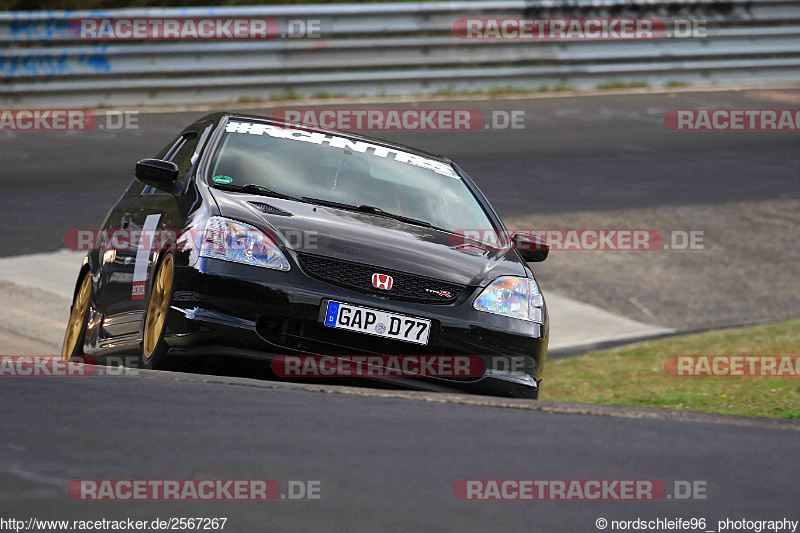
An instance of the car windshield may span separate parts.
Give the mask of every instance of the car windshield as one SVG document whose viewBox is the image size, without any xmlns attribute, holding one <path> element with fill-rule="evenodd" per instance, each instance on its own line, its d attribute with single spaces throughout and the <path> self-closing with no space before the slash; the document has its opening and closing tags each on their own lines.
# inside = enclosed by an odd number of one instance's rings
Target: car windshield
<svg viewBox="0 0 800 533">
<path fill-rule="evenodd" d="M 407 152 L 341 136 L 241 120 L 228 122 L 225 135 L 212 167 L 211 184 L 227 188 L 235 188 L 249 185 L 246 190 L 315 201 L 344 204 L 370 212 L 409 218 L 451 232 L 467 230 L 493 230 L 493 225 L 472 193 L 450 164 Z"/>
</svg>

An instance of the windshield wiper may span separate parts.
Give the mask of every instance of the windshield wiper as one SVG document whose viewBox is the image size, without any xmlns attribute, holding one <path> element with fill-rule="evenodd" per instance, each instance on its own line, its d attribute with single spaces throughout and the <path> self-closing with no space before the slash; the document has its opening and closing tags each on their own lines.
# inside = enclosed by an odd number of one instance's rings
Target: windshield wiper
<svg viewBox="0 0 800 533">
<path fill-rule="evenodd" d="M 266 187 L 256 184 L 234 185 L 219 184 L 215 183 L 213 187 L 224 190 L 236 192 L 243 192 L 290 200 L 297 200 L 297 198 L 274 191 Z"/>
<path fill-rule="evenodd" d="M 301 200 L 311 203 L 365 213 L 389 218 L 415 225 L 439 230 L 446 231 L 436 227 L 429 222 L 388 212 L 378 207 L 364 204 L 358 206 L 326 200 L 307 197 L 302 197 Z"/>
</svg>

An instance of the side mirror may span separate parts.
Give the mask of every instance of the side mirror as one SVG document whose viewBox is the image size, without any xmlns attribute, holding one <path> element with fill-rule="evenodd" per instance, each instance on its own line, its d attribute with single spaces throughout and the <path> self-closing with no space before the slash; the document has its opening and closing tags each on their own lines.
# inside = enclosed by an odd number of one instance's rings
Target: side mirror
<svg viewBox="0 0 800 533">
<path fill-rule="evenodd" d="M 179 168 L 175 163 L 167 161 L 155 159 L 144 159 L 137 162 L 135 175 L 136 179 L 145 184 L 174 194 L 176 187 Z"/>
<path fill-rule="evenodd" d="M 519 233 L 515 233 L 511 235 L 511 239 L 514 246 L 520 253 L 526 262 L 542 262 L 547 258 L 550 247 L 548 242 L 542 237 L 538 235 Z"/>
</svg>

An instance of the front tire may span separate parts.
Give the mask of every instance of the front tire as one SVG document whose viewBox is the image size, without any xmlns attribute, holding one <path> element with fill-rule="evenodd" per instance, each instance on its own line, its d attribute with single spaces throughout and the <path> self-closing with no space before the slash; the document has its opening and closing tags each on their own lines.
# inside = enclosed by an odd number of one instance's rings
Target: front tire
<svg viewBox="0 0 800 533">
<path fill-rule="evenodd" d="M 148 369 L 168 370 L 173 368 L 169 363 L 167 353 L 168 347 L 163 337 L 165 323 L 172 297 L 174 276 L 174 259 L 172 253 L 167 253 L 159 263 L 154 275 L 144 322 L 141 361 L 142 367 Z"/>
</svg>

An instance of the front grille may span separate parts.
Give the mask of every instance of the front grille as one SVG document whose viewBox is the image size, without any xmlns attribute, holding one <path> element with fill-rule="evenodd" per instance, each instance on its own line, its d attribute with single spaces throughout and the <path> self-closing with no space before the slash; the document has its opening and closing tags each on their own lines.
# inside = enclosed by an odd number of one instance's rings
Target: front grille
<svg viewBox="0 0 800 533">
<path fill-rule="evenodd" d="M 444 304 L 454 302 L 465 288 L 463 286 L 428 278 L 390 270 L 379 267 L 362 264 L 310 254 L 303 253 L 298 255 L 302 269 L 312 277 L 334 284 L 363 292 L 382 295 L 397 299 L 430 303 L 440 303 Z M 393 284 L 391 290 L 384 290 L 376 289 L 372 284 L 372 277 L 374 273 L 387 274 L 393 277 Z"/>
</svg>

